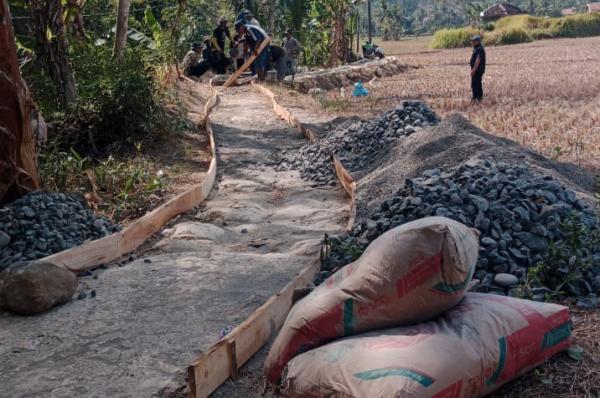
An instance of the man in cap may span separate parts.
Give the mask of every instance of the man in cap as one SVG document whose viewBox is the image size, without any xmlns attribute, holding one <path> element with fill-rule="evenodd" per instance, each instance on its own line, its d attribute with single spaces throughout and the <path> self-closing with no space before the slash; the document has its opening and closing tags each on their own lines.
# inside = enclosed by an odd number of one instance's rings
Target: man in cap
<svg viewBox="0 0 600 398">
<path fill-rule="evenodd" d="M 286 30 L 286 36 L 283 41 L 282 45 L 286 52 L 286 61 L 287 73 L 292 75 L 292 80 L 295 76 L 296 64 L 297 60 L 301 51 L 302 47 L 296 38 L 293 36 L 291 27 Z"/>
<path fill-rule="evenodd" d="M 257 26 L 249 24 L 246 24 L 242 21 L 236 21 L 235 26 L 236 32 L 244 36 L 246 43 L 252 54 L 256 56 L 253 66 L 259 81 L 264 81 L 267 65 L 268 67 L 269 55 L 268 46 L 266 47 L 258 54 L 258 50 L 264 40 L 269 38 L 265 31 L 261 28 Z"/>
<path fill-rule="evenodd" d="M 218 22 L 218 25 L 213 32 L 211 40 L 211 46 L 214 53 L 214 67 L 217 73 L 222 74 L 226 73 L 226 68 L 230 61 L 226 56 L 225 47 L 226 40 L 229 39 L 230 45 L 233 41 L 228 26 L 228 21 L 226 17 L 221 17 Z"/>
<path fill-rule="evenodd" d="M 257 26 L 260 27 L 260 23 L 255 19 L 253 15 L 249 10 L 245 9 L 243 9 L 240 13 L 237 19 L 238 20 L 243 22 L 244 24 Z"/>
<path fill-rule="evenodd" d="M 482 44 L 481 36 L 477 35 L 470 38 L 473 46 L 473 53 L 470 61 L 471 73 L 472 103 L 479 102 L 483 99 L 483 92 L 482 81 L 486 66 L 486 54 Z"/>
<path fill-rule="evenodd" d="M 191 49 L 185 56 L 183 62 L 183 71 L 184 75 L 188 76 L 201 77 L 204 73 L 210 69 L 210 62 L 206 60 L 199 62 L 202 49 L 202 45 L 198 43 L 193 43 Z"/>
</svg>

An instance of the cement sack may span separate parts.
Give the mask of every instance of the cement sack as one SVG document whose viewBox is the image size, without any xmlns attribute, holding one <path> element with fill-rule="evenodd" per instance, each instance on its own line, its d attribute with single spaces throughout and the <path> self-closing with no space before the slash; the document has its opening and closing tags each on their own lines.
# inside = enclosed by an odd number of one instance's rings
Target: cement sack
<svg viewBox="0 0 600 398">
<path fill-rule="evenodd" d="M 406 325 L 430 320 L 456 305 L 463 297 L 474 272 L 478 254 L 478 237 L 475 231 L 458 222 L 443 217 L 432 217 L 415 221 L 390 230 L 373 241 L 358 260 L 342 268 L 292 308 L 266 359 L 265 372 L 270 382 L 276 382 L 287 362 L 296 355 L 334 339 L 385 327 Z"/>
<path fill-rule="evenodd" d="M 471 398 L 484 396 L 512 379 L 533 368 L 560 351 L 567 349 L 570 344 L 570 325 L 568 309 L 562 306 L 487 294 L 469 293 L 460 304 L 436 320 L 412 326 L 393 328 L 342 339 L 299 355 L 290 361 L 284 373 L 284 387 L 289 396 L 317 397 L 394 398 Z"/>
</svg>

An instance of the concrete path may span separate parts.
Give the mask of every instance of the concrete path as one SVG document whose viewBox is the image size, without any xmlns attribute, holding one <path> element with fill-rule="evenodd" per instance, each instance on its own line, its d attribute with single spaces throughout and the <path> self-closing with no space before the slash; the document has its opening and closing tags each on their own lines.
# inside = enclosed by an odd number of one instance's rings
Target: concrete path
<svg viewBox="0 0 600 398">
<path fill-rule="evenodd" d="M 265 164 L 275 152 L 296 148 L 304 142 L 298 131 L 290 128 L 276 117 L 267 98 L 249 89 L 232 89 L 224 92 L 212 118 L 219 155 L 218 180 L 209 198 L 199 210 L 164 232 L 164 238 L 145 256 L 127 264 L 115 264 L 80 279 L 80 288 L 89 294 L 87 298 L 70 302 L 38 317 L 22 317 L 1 313 L 0 319 L 0 397 L 148 397 L 162 389 L 201 352 L 217 341 L 221 329 L 241 322 L 254 310 L 291 280 L 294 274 L 318 255 L 319 243 L 324 233 L 336 233 L 347 223 L 347 199 L 341 187 L 324 189 L 312 188 L 302 180 L 296 172 L 277 172 Z"/>
</svg>

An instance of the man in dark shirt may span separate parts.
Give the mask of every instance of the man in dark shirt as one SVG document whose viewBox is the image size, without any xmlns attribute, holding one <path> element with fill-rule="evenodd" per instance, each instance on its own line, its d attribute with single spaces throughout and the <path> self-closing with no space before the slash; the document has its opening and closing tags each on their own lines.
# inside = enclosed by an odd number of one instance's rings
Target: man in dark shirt
<svg viewBox="0 0 600 398">
<path fill-rule="evenodd" d="M 226 67 L 230 62 L 228 58 L 226 57 L 225 48 L 226 39 L 229 39 L 231 45 L 232 39 L 230 32 L 228 28 L 228 22 L 225 16 L 219 19 L 218 25 L 214 31 L 211 40 L 211 46 L 214 53 L 215 64 L 214 66 L 217 73 L 222 74 L 226 73 Z"/>
<path fill-rule="evenodd" d="M 270 61 L 274 64 L 277 71 L 277 79 L 279 82 L 283 80 L 285 76 L 287 69 L 287 65 L 286 52 L 284 48 L 276 45 L 269 45 L 269 57 Z"/>
<path fill-rule="evenodd" d="M 471 84 L 473 96 L 472 98 L 472 102 L 480 102 L 483 97 L 483 92 L 482 81 L 486 66 L 486 54 L 481 42 L 481 38 L 479 35 L 472 37 L 471 41 L 473 46 L 473 53 L 470 61 L 471 73 Z"/>
</svg>

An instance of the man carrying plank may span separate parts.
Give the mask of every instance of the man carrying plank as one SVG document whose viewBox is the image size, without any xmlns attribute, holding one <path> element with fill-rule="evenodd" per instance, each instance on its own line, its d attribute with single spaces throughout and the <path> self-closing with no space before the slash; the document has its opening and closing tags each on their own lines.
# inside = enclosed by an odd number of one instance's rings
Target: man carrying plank
<svg viewBox="0 0 600 398">
<path fill-rule="evenodd" d="M 263 29 L 257 26 L 246 24 L 240 20 L 235 23 L 235 28 L 239 35 L 243 35 L 247 45 L 250 50 L 252 55 L 256 56 L 253 65 L 255 71 L 259 82 L 261 82 L 265 80 L 266 69 L 268 65 L 268 55 L 269 51 L 267 46 L 259 53 L 258 51 L 264 41 L 270 38 Z"/>
</svg>

